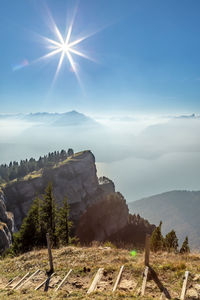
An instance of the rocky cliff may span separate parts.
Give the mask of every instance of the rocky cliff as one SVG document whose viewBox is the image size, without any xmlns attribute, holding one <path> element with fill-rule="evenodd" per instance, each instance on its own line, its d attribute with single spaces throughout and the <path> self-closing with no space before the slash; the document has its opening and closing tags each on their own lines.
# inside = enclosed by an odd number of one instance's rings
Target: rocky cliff
<svg viewBox="0 0 200 300">
<path fill-rule="evenodd" d="M 0 189 L 0 254 L 6 250 L 8 248 L 9 248 L 12 242 L 12 235 L 14 223 L 13 222 L 13 214 L 9 212 L 6 211 L 5 199 L 2 191 Z"/>
<path fill-rule="evenodd" d="M 58 205 L 62 205 L 62 202 L 67 195 L 70 206 L 70 217 L 74 225 L 74 230 L 80 239 L 81 242 L 88 243 L 93 240 L 103 241 L 108 240 L 131 242 L 137 236 L 143 243 L 146 232 L 151 233 L 154 228 L 149 223 L 141 222 L 142 226 L 138 226 L 137 222 L 132 219 L 133 225 L 130 221 L 130 217 L 128 207 L 124 198 L 120 193 L 116 193 L 114 184 L 110 179 L 103 177 L 98 179 L 96 173 L 95 159 L 91 151 L 83 151 L 72 156 L 52 167 L 31 173 L 22 179 L 13 181 L 2 187 L 1 197 L 2 197 L 2 216 L 0 214 L 0 222 L 2 219 L 2 224 L 1 235 L 4 232 L 3 248 L 0 244 L 0 249 L 4 249 L 10 246 L 11 240 L 11 233 L 13 224 L 5 210 L 5 202 L 8 210 L 14 214 L 15 230 L 19 229 L 33 201 L 36 196 L 42 197 L 48 183 L 52 182 L 54 195 Z M 136 239 L 134 243 L 138 244 Z"/>
<path fill-rule="evenodd" d="M 6 201 L 7 208 L 14 214 L 15 225 L 16 229 L 20 228 L 23 219 L 26 215 L 33 200 L 36 195 L 41 196 L 44 192 L 48 182 L 52 182 L 54 194 L 58 204 L 61 204 L 65 196 L 67 195 L 70 206 L 70 216 L 72 220 L 76 222 L 85 210 L 86 210 L 87 206 L 99 201 L 101 196 L 116 191 L 113 183 L 105 177 L 101 179 L 99 184 L 96 172 L 95 159 L 93 154 L 89 151 L 85 151 L 76 154 L 65 161 L 51 168 L 38 172 L 34 172 L 28 176 L 26 176 L 23 180 L 11 182 L 4 187 L 3 191 Z"/>
<path fill-rule="evenodd" d="M 113 193 L 103 197 L 101 201 L 90 206 L 85 213 L 81 216 L 79 224 L 77 228 L 76 234 L 82 244 L 89 244 L 93 241 L 99 241 L 101 242 L 110 241 L 114 243 L 119 246 L 130 245 L 139 246 L 143 247 L 144 245 L 146 233 L 151 234 L 155 228 L 155 225 L 151 225 L 148 221 L 142 218 L 138 215 L 133 215 L 129 214 L 128 207 L 125 200 L 123 196 L 119 193 Z"/>
</svg>

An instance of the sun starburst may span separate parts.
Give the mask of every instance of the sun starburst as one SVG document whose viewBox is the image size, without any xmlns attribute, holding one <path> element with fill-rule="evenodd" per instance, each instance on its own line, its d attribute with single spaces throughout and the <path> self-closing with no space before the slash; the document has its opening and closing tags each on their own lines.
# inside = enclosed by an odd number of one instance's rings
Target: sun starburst
<svg viewBox="0 0 200 300">
<path fill-rule="evenodd" d="M 56 40 L 48 38 L 49 37 L 43 37 L 43 39 L 48 43 L 47 47 L 52 50 L 51 51 L 38 59 L 40 60 L 49 58 L 58 54 L 60 54 L 60 56 L 55 74 L 54 80 L 54 82 L 57 77 L 66 56 L 70 64 L 72 70 L 75 74 L 79 82 L 80 82 L 77 66 L 73 57 L 73 55 L 79 56 L 86 59 L 93 61 L 95 60 L 91 58 L 79 50 L 77 47 L 80 43 L 92 35 L 87 35 L 72 41 L 71 40 L 72 30 L 73 28 L 72 23 L 69 27 L 67 32 L 66 37 L 63 36 L 54 21 L 54 28 L 53 32 L 55 33 L 56 39 Z"/>
</svg>

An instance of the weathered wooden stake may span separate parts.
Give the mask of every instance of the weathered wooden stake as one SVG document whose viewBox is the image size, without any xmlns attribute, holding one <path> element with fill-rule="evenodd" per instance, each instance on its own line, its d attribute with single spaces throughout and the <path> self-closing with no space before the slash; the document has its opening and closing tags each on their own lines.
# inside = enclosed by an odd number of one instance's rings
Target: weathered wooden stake
<svg viewBox="0 0 200 300">
<path fill-rule="evenodd" d="M 4 287 L 5 288 L 12 284 L 19 276 L 17 276 L 15 277 L 8 282 Z"/>
<path fill-rule="evenodd" d="M 186 291 L 187 287 L 187 283 L 189 275 L 189 271 L 186 271 L 185 274 L 183 283 L 181 295 L 180 300 L 184 300 L 185 298 Z"/>
<path fill-rule="evenodd" d="M 88 294 L 89 294 L 95 291 L 98 283 L 100 281 L 103 274 L 103 272 L 104 268 L 100 268 L 97 272 L 87 293 Z"/>
<path fill-rule="evenodd" d="M 116 290 L 118 285 L 121 278 L 122 273 L 124 268 L 124 266 L 121 266 L 120 270 L 118 275 L 114 286 L 112 292 L 116 292 L 114 291 Z"/>
<path fill-rule="evenodd" d="M 53 273 L 54 270 L 53 265 L 53 259 L 52 255 L 51 246 L 50 240 L 49 233 L 46 234 L 47 244 L 48 249 L 49 261 L 50 269 L 49 273 Z"/>
<path fill-rule="evenodd" d="M 39 290 L 47 281 L 55 275 L 55 273 L 52 274 L 40 284 L 35 288 L 35 290 Z"/>
<path fill-rule="evenodd" d="M 148 234 L 146 234 L 145 243 L 145 258 L 144 262 L 145 266 L 149 266 L 149 262 L 150 250 L 150 235 Z"/>
<path fill-rule="evenodd" d="M 65 276 L 58 286 L 55 290 L 56 291 L 58 291 L 62 286 L 72 271 L 72 269 L 70 269 L 66 276 Z"/>
<path fill-rule="evenodd" d="M 143 279 L 141 292 L 141 296 L 144 296 L 146 286 L 148 273 L 149 269 L 149 268 L 147 265 L 145 268 L 144 275 Z"/>
<path fill-rule="evenodd" d="M 30 273 L 28 272 L 20 281 L 15 284 L 12 288 L 13 289 L 17 288 L 22 282 Z"/>
<path fill-rule="evenodd" d="M 33 273 L 30 277 L 19 285 L 16 289 L 17 291 L 19 289 L 24 285 L 30 280 L 37 274 L 41 271 L 38 269 L 37 271 Z"/>
</svg>

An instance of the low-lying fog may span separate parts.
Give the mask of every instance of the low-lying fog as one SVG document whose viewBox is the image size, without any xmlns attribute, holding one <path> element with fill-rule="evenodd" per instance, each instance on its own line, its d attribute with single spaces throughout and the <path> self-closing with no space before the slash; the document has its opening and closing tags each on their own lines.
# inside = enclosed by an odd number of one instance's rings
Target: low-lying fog
<svg viewBox="0 0 200 300">
<path fill-rule="evenodd" d="M 38 159 L 40 155 L 43 155 L 51 151 L 72 148 L 76 151 L 91 149 L 95 156 L 97 164 L 98 176 L 105 175 L 114 181 L 117 190 L 123 194 L 128 202 L 137 199 L 154 194 L 170 190 L 177 189 L 200 190 L 200 141 L 199 137 L 200 127 L 200 118 L 193 116 L 183 117 L 160 117 L 156 116 L 148 117 L 143 116 L 131 117 L 100 117 L 96 118 L 97 124 L 95 125 L 55 126 L 32 122 L 15 117 L 4 118 L 0 119 L 0 163 L 9 163 L 9 161 L 18 160 L 33 157 Z"/>
</svg>

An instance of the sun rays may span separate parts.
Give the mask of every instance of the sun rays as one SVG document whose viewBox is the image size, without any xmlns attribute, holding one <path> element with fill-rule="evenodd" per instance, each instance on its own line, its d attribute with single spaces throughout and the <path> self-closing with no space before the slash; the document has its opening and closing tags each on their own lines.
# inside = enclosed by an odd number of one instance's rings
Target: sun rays
<svg viewBox="0 0 200 300">
<path fill-rule="evenodd" d="M 42 36 L 43 40 L 47 43 L 47 48 L 51 51 L 39 58 L 35 61 L 39 61 L 45 59 L 49 59 L 55 56 L 61 55 L 60 56 L 58 60 L 58 64 L 55 72 L 54 81 L 54 83 L 57 78 L 66 57 L 70 65 L 71 69 L 74 73 L 76 77 L 80 84 L 80 78 L 77 65 L 75 58 L 77 56 L 81 57 L 88 60 L 95 62 L 96 61 L 84 53 L 79 49 L 78 48 L 79 44 L 94 34 L 89 34 L 78 38 L 78 39 L 73 40 L 72 37 L 73 25 L 73 21 L 70 25 L 65 36 L 61 34 L 61 32 L 56 24 L 52 17 L 52 20 L 51 18 L 53 28 L 52 29 L 55 35 L 55 39 L 54 39 L 47 37 Z M 73 20 L 74 22 L 74 18 L 73 16 Z"/>
</svg>

